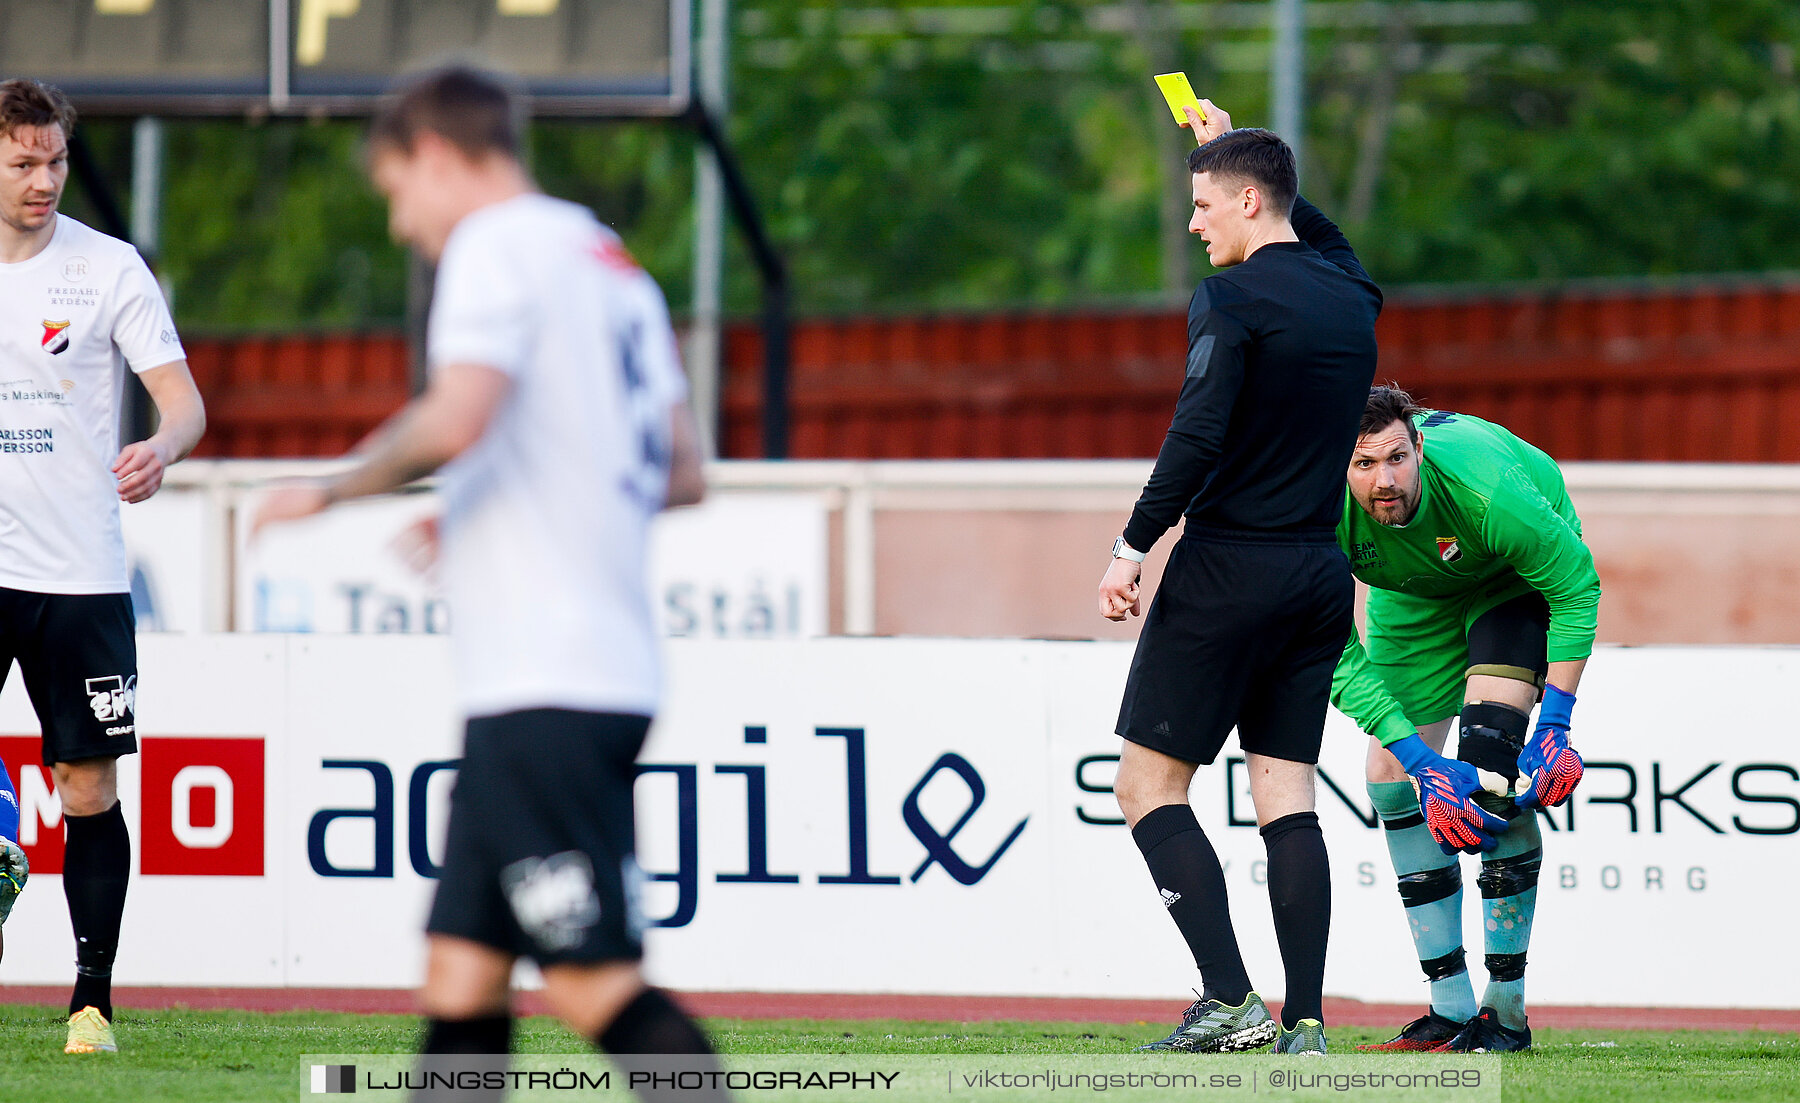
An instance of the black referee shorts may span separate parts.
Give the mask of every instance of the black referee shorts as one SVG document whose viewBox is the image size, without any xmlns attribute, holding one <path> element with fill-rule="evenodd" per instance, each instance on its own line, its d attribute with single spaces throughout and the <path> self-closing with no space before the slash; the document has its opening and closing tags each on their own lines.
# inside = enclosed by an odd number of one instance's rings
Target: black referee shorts
<svg viewBox="0 0 1800 1103">
<path fill-rule="evenodd" d="M 1195 530 L 1191 525 L 1174 549 L 1142 629 L 1130 671 L 1116 731 L 1127 740 L 1189 762 L 1213 763 L 1233 727 L 1237 727 L 1242 750 L 1296 762 L 1317 763 L 1332 676 L 1352 629 L 1354 584 L 1348 561 L 1336 544 L 1272 534 Z"/>
<path fill-rule="evenodd" d="M 128 593 L 68 595 L 0 588 L 0 687 L 17 659 L 27 693 L 40 720 L 43 765 L 136 753 L 135 712 L 137 673 L 134 614 Z"/>
<path fill-rule="evenodd" d="M 647 717 L 556 709 L 535 709 L 469 720 L 464 755 L 452 795 L 445 862 L 427 925 L 428 932 L 466 938 L 543 964 L 636 961 L 642 957 L 641 876 L 635 858 L 633 791 L 636 758 L 651 724 Z"/>
</svg>

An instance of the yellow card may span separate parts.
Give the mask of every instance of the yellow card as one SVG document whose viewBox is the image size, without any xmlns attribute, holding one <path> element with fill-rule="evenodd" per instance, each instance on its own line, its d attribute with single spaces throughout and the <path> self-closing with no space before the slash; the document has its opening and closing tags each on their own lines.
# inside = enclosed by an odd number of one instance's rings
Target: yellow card
<svg viewBox="0 0 1800 1103">
<path fill-rule="evenodd" d="M 1180 124 L 1188 122 L 1182 108 L 1192 106 L 1203 122 L 1207 117 L 1184 72 L 1176 73 L 1154 75 L 1154 80 L 1163 94 L 1177 123 Z"/>
</svg>

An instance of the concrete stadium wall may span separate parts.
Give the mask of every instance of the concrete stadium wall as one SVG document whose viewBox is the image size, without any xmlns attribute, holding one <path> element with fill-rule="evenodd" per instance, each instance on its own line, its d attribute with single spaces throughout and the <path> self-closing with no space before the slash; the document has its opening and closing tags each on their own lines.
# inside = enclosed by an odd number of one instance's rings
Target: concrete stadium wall
<svg viewBox="0 0 1800 1103">
<path fill-rule="evenodd" d="M 796 638 L 821 634 L 1135 640 L 1138 621 L 1115 625 L 1097 616 L 1094 594 L 1114 536 L 1121 530 L 1152 463 L 1144 461 L 845 462 L 723 462 L 709 466 L 713 497 L 700 511 L 678 511 L 660 519 L 659 594 L 672 635 L 743 635 L 763 602 L 773 602 L 764 638 Z M 1800 467 L 1777 465 L 1576 463 L 1564 468 L 1604 585 L 1598 639 L 1615 644 L 1800 644 Z M 390 499 L 334 514 L 336 529 L 309 539 L 279 529 L 250 549 L 242 531 L 243 507 L 270 477 L 324 470 L 320 464 L 190 461 L 172 469 L 168 488 L 150 503 L 125 508 L 126 532 L 134 557 L 164 590 L 165 613 L 148 626 L 184 631 L 308 627 L 316 631 L 433 631 L 424 610 L 433 597 L 427 582 L 404 570 L 385 546 L 430 504 L 428 495 Z M 412 612 L 378 624 L 319 617 L 303 624 L 259 615 L 260 564 L 281 557 L 307 566 L 315 606 L 361 591 L 391 593 Z M 1174 535 L 1155 548 L 1145 568 L 1152 593 Z M 706 625 L 690 614 L 701 595 L 707 607 Z"/>
<path fill-rule="evenodd" d="M 1800 644 L 1800 470 L 1778 467 L 1568 464 L 1564 468 L 1603 582 L 1598 639 L 1617 644 Z M 1136 622 L 1113 626 L 1095 613 L 1095 593 L 1112 540 L 1122 528 L 1150 464 L 1119 464 L 1114 486 L 1015 487 L 1011 492 L 904 485 L 914 467 L 894 475 L 895 486 L 876 492 L 874 635 L 1020 636 L 1051 638 L 1136 638 Z M 1173 533 L 1159 544 L 1146 566 L 1152 587 L 1174 541 Z"/>
</svg>

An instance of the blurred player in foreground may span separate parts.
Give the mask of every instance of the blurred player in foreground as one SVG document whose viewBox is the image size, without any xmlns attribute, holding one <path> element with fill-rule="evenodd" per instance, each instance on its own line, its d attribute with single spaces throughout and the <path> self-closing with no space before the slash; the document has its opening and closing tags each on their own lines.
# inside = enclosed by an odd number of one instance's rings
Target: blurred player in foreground
<svg viewBox="0 0 1800 1103">
<path fill-rule="evenodd" d="M 1275 1044 L 1278 1053 L 1323 1053 L 1322 988 L 1330 909 L 1328 859 L 1315 808 L 1315 775 L 1334 665 L 1352 628 L 1353 581 L 1332 529 L 1341 514 L 1342 477 L 1377 360 L 1374 326 L 1383 299 L 1342 234 L 1322 213 L 1297 196 L 1294 154 L 1282 140 L 1262 129 L 1231 130 L 1229 116 L 1204 100 L 1205 119 L 1187 110 L 1200 147 L 1191 154 L 1193 232 L 1202 236 L 1217 273 L 1201 283 L 1190 306 L 1187 368 L 1170 429 L 1099 589 L 1100 613 L 1114 621 L 1139 611 L 1138 579 L 1145 553 L 1185 513 L 1185 527 L 1144 624 L 1125 690 L 1116 732 L 1124 738 L 1114 792 L 1157 888 L 1201 972 L 1204 989 L 1169 1036 L 1144 1048 L 1215 1053 Z M 1221 863 L 1188 802 L 1196 767 L 1213 762 L 1234 726 L 1245 754 L 1257 817 L 1268 855 L 1267 882 L 1287 983 L 1280 1024 L 1252 988 L 1233 932 Z"/>
<path fill-rule="evenodd" d="M 136 249 L 59 213 L 75 111 L 61 92 L 34 80 L 0 81 L 0 373 L 8 393 L 0 405 L 0 684 L 16 659 L 41 726 L 44 764 L 51 768 L 65 826 L 63 885 L 76 944 L 76 969 L 65 1053 L 115 1052 L 111 982 L 131 867 L 130 835 L 117 795 L 117 758 L 137 751 L 135 624 L 118 503 L 143 501 L 158 492 L 166 469 L 193 449 L 204 429 L 204 409 L 161 290 Z M 127 367 L 143 382 L 157 409 L 158 430 L 146 440 L 120 445 L 120 405 Z M 8 909 L 14 888 L 0 888 L 0 918 Z"/>
<path fill-rule="evenodd" d="M 697 437 L 664 301 L 655 283 L 587 209 L 540 194 L 519 159 L 524 104 L 499 77 L 453 66 L 409 81 L 384 103 L 370 127 L 369 164 L 375 187 L 389 200 L 392 234 L 438 263 L 427 341 L 429 387 L 363 446 L 357 466 L 328 482 L 273 491 L 256 514 L 256 527 L 313 515 L 342 500 L 387 492 L 442 469 L 442 578 L 457 619 L 452 644 L 467 743 L 452 800 L 445 865 L 428 923 L 424 1052 L 430 1055 L 506 1054 L 511 1039 L 510 977 L 519 956 L 538 962 L 550 1006 L 575 1032 L 612 1054 L 712 1054 L 707 1039 L 669 997 L 642 978 L 641 872 L 634 857 L 633 766 L 658 705 L 661 674 L 644 570 L 650 521 L 662 508 L 699 502 L 704 491 Z"/>
<path fill-rule="evenodd" d="M 1367 789 L 1380 816 L 1420 963 L 1431 985 L 1430 1010 L 1376 1050 L 1520 1051 L 1531 1046 L 1522 990 L 1542 852 L 1536 807 L 1562 804 L 1582 777 L 1582 763 L 1567 739 L 1575 693 L 1595 636 L 1600 584 L 1559 469 L 1551 458 L 1499 426 L 1467 415 L 1423 410 L 1397 387 L 1372 388 L 1348 472 L 1349 496 L 1337 534 L 1357 577 L 1369 585 L 1367 650 L 1353 634 L 1334 678 L 1332 701 L 1374 736 L 1367 760 Z M 1459 852 L 1480 853 L 1488 985 L 1478 1010 L 1464 960 Z M 1440 757 L 1449 728 L 1460 713 L 1457 761 Z M 1542 693 L 1535 731 L 1529 719 Z"/>
</svg>

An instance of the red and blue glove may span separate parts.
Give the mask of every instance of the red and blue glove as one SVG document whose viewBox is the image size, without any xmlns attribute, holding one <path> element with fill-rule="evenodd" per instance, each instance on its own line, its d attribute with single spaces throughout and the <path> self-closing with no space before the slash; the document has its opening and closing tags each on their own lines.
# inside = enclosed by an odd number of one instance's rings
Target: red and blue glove
<svg viewBox="0 0 1800 1103">
<path fill-rule="evenodd" d="M 1418 784 L 1421 809 L 1428 831 L 1446 854 L 1461 852 L 1474 853 L 1491 850 L 1495 847 L 1498 835 L 1507 829 L 1506 821 L 1482 809 L 1473 801 L 1473 794 L 1483 790 L 1476 768 L 1468 763 L 1445 758 L 1434 751 L 1417 734 L 1386 745 Z"/>
<path fill-rule="evenodd" d="M 1515 798 L 1515 803 L 1523 807 L 1538 805 L 1554 807 L 1564 802 L 1583 778 L 1584 766 L 1581 757 L 1570 747 L 1568 733 L 1575 696 L 1546 683 L 1536 727 L 1517 759 L 1520 774 L 1532 778 L 1532 787 Z"/>
</svg>

